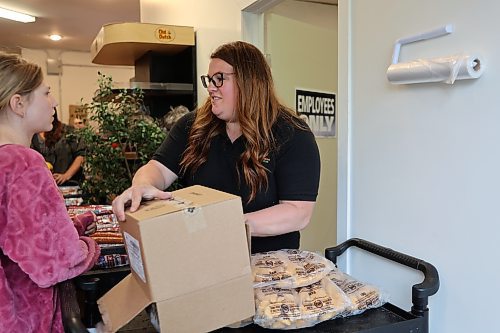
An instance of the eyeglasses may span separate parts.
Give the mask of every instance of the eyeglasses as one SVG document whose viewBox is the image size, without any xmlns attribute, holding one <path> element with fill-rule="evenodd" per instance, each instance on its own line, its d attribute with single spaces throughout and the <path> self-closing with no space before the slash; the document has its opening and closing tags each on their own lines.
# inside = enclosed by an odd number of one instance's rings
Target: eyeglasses
<svg viewBox="0 0 500 333">
<path fill-rule="evenodd" d="M 209 87 L 210 83 L 213 83 L 215 87 L 219 88 L 223 86 L 224 80 L 227 79 L 223 76 L 228 75 L 232 75 L 236 73 L 231 73 L 217 72 L 211 76 L 207 75 L 203 75 L 199 78 L 201 78 L 202 85 L 206 88 L 207 88 Z"/>
</svg>

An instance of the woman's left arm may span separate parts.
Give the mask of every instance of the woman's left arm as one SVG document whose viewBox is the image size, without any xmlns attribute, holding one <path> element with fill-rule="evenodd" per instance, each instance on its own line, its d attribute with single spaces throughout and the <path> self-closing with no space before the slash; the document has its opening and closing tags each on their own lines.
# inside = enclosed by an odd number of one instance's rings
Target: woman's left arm
<svg viewBox="0 0 500 333">
<path fill-rule="evenodd" d="M 282 234 L 294 231 L 298 231 L 304 229 L 309 223 L 313 213 L 315 202 L 309 201 L 280 201 L 280 203 L 271 207 L 250 213 L 245 214 L 246 223 L 249 225 L 252 236 L 262 237 Z"/>
<path fill-rule="evenodd" d="M 319 187 L 320 171 L 320 159 L 319 150 L 314 136 L 311 131 L 295 129 L 290 138 L 283 143 L 276 157 L 276 168 L 270 175 L 276 183 L 277 195 L 277 204 L 264 209 L 244 214 L 252 235 L 263 237 L 283 234 L 304 229 L 310 222 L 313 212 Z"/>
</svg>

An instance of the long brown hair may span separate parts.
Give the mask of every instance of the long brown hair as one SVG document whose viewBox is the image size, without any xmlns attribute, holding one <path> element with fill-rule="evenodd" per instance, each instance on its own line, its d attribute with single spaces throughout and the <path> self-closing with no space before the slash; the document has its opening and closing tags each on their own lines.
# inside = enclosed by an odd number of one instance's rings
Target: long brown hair
<svg viewBox="0 0 500 333">
<path fill-rule="evenodd" d="M 253 201 L 258 191 L 268 186 L 267 170 L 263 163 L 273 149 L 276 148 L 272 128 L 280 116 L 295 127 L 306 130 L 307 126 L 299 118 L 294 111 L 279 102 L 276 95 L 270 68 L 264 56 L 258 48 L 246 42 L 238 41 L 222 45 L 211 54 L 211 59 L 218 58 L 233 66 L 237 95 L 235 109 L 242 133 L 246 140 L 246 149 L 240 157 L 244 179 L 251 191 L 248 201 Z M 197 111 L 196 117 L 191 129 L 187 148 L 180 163 L 182 172 L 193 172 L 206 162 L 211 141 L 214 136 L 225 131 L 225 122 L 217 118 L 211 111 L 211 101 L 208 97 L 206 101 Z"/>
<path fill-rule="evenodd" d="M 54 107 L 54 113 L 53 120 L 52 124 L 53 126 L 51 130 L 47 132 L 44 132 L 45 144 L 49 148 L 54 146 L 61 138 L 63 135 L 63 124 L 59 120 L 57 115 L 57 111 Z"/>
</svg>

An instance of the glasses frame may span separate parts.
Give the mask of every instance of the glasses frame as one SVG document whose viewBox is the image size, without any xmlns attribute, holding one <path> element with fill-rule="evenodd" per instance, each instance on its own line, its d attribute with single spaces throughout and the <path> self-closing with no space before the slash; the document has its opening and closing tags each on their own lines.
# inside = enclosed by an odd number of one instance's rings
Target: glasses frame
<svg viewBox="0 0 500 333">
<path fill-rule="evenodd" d="M 204 88 L 208 88 L 211 82 L 215 87 L 219 88 L 223 86 L 225 80 L 224 76 L 227 75 L 233 75 L 236 73 L 232 72 L 231 73 L 227 72 L 217 72 L 212 75 L 213 76 L 205 75 L 201 75 L 200 77 L 202 84 Z M 219 86 L 213 78 L 213 77 L 217 75 L 221 75 L 221 78 Z M 207 83 L 206 81 L 208 81 L 208 85 Z"/>
</svg>

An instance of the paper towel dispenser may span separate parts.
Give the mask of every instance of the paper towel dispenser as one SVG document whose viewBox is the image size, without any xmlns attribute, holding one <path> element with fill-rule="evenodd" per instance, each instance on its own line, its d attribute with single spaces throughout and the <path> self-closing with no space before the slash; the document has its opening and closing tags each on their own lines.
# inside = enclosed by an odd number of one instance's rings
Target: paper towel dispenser
<svg viewBox="0 0 500 333">
<path fill-rule="evenodd" d="M 407 84 L 431 82 L 442 82 L 452 84 L 457 80 L 470 79 L 474 79 L 480 77 L 484 70 L 484 63 L 480 56 L 473 54 L 461 54 L 425 59 L 418 59 L 408 62 L 399 62 L 399 55 L 401 47 L 406 44 L 438 37 L 453 33 L 453 26 L 449 23 L 448 25 L 423 33 L 399 39 L 395 42 L 392 63 L 387 70 L 387 75 L 388 81 L 394 84 Z"/>
</svg>

